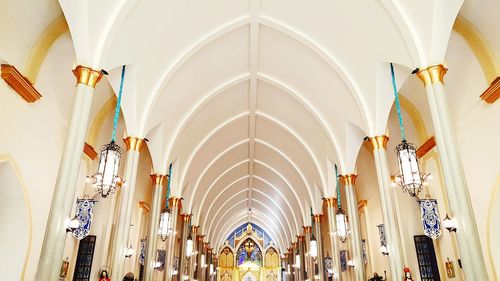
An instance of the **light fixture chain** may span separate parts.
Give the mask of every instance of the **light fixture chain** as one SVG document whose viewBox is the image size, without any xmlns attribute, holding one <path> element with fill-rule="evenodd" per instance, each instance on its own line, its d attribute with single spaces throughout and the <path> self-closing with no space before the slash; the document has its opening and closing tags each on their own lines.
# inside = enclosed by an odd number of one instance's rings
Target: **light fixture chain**
<svg viewBox="0 0 500 281">
<path fill-rule="evenodd" d="M 120 85 L 119 92 L 117 100 L 116 108 L 115 109 L 115 113 L 113 127 L 112 137 L 112 141 L 113 143 L 116 139 L 116 131 L 118 123 L 120 111 L 121 104 L 121 100 L 123 88 L 125 72 L 125 65 L 123 65 L 122 68 Z"/>
<path fill-rule="evenodd" d="M 336 179 L 337 195 L 337 202 L 338 208 L 340 211 L 341 207 L 341 194 L 339 180 L 338 169 L 336 163 L 335 165 L 335 171 Z"/>
<path fill-rule="evenodd" d="M 393 89 L 395 98 L 396 108 L 398 116 L 401 133 L 402 138 L 403 142 L 405 139 L 406 141 L 404 128 L 403 124 L 403 120 L 400 107 L 399 97 L 396 84 L 395 76 L 394 67 L 392 63 L 390 63 L 391 74 L 392 82 Z"/>
<path fill-rule="evenodd" d="M 170 163 L 169 167 L 168 180 L 167 184 L 166 201 L 166 208 L 167 210 L 169 206 L 170 190 L 170 185 L 172 177 L 172 163 Z"/>
</svg>

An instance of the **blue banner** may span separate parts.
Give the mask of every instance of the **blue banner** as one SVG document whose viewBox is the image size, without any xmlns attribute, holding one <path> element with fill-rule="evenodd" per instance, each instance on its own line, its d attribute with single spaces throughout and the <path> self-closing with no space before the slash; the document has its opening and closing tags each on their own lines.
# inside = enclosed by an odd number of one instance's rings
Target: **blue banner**
<svg viewBox="0 0 500 281">
<path fill-rule="evenodd" d="M 97 201 L 84 198 L 86 199 L 77 199 L 76 213 L 75 217 L 77 218 L 80 223 L 79 228 L 75 229 L 72 234 L 76 238 L 80 240 L 84 238 L 89 235 L 91 225 L 93 212 L 93 208 Z"/>
<path fill-rule="evenodd" d="M 441 235 L 442 231 L 441 226 L 440 219 L 437 206 L 437 201 L 434 199 L 427 199 L 423 200 L 418 200 L 420 205 L 422 222 L 424 230 L 424 234 L 429 237 L 433 239 L 437 239 Z"/>
</svg>

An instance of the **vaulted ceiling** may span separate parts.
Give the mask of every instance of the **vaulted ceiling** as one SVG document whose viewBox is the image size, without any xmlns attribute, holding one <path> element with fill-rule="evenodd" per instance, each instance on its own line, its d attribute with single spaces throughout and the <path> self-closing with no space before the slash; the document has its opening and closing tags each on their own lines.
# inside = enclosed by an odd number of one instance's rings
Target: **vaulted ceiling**
<svg viewBox="0 0 500 281">
<path fill-rule="evenodd" d="M 148 138 L 154 172 L 166 173 L 168 164 L 173 162 L 172 195 L 184 197 L 185 211 L 194 213 L 194 224 L 199 224 L 214 246 L 219 246 L 234 228 L 248 221 L 255 222 L 266 230 L 281 249 L 285 249 L 302 227 L 310 223 L 310 207 L 314 213 L 321 213 L 321 198 L 334 196 L 335 179 L 334 164 L 338 165 L 342 173 L 354 173 L 356 160 L 363 137 L 384 134 L 393 99 L 389 77 L 388 62 L 396 63 L 398 82 L 402 84 L 412 69 L 443 62 L 451 29 L 462 4 L 461 0 L 445 1 L 436 0 L 326 1 L 253 0 L 179 1 L 135 0 L 85 1 L 59 0 L 69 27 L 75 49 L 76 63 L 109 70 L 108 80 L 117 93 L 121 65 L 126 64 L 127 69 L 122 108 L 128 135 Z M 475 10 L 471 7 L 467 13 L 473 15 Z"/>
</svg>

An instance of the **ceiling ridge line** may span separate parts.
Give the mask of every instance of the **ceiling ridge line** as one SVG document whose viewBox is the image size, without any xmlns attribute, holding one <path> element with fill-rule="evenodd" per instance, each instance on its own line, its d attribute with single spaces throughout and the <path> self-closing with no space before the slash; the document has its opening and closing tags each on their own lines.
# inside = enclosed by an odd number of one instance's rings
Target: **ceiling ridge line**
<svg viewBox="0 0 500 281">
<path fill-rule="evenodd" d="M 250 15 L 249 38 L 249 66 L 250 74 L 249 97 L 249 109 L 250 113 L 249 120 L 249 147 L 248 158 L 250 159 L 248 168 L 249 178 L 248 186 L 249 186 L 247 206 L 248 210 L 249 222 L 251 217 L 253 177 L 254 171 L 255 145 L 254 141 L 256 132 L 256 117 L 255 115 L 257 99 L 257 79 L 259 52 L 259 17 L 261 5 L 260 0 L 250 0 L 249 3 Z"/>
</svg>

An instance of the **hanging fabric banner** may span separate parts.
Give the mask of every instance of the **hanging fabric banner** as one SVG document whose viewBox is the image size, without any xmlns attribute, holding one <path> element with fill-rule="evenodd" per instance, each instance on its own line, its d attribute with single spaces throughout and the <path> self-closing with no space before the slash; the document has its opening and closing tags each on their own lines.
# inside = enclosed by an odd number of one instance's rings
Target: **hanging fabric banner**
<svg viewBox="0 0 500 281">
<path fill-rule="evenodd" d="M 75 217 L 77 218 L 80 223 L 79 227 L 72 232 L 74 237 L 80 240 L 84 238 L 89 234 L 91 225 L 93 212 L 93 208 L 97 201 L 86 198 L 82 199 L 77 199 L 76 213 Z"/>
<path fill-rule="evenodd" d="M 140 244 L 139 259 L 139 263 L 142 265 L 146 264 L 145 263 L 145 257 L 146 251 L 147 239 L 141 239 Z"/>
<path fill-rule="evenodd" d="M 157 262 L 159 262 L 159 266 L 158 266 L 155 268 L 159 271 L 163 271 L 164 270 L 165 262 L 166 251 L 164 250 L 157 250 Z"/>
<path fill-rule="evenodd" d="M 347 251 L 345 250 L 340 250 L 340 259 L 341 271 L 343 272 L 347 271 L 347 266 L 348 268 L 347 261 Z"/>
<path fill-rule="evenodd" d="M 433 239 L 437 239 L 442 234 L 440 219 L 437 206 L 437 200 L 433 199 L 425 199 L 423 200 L 419 200 L 420 207 L 421 211 L 422 222 L 424 230 L 424 234 L 429 237 Z"/>
</svg>

